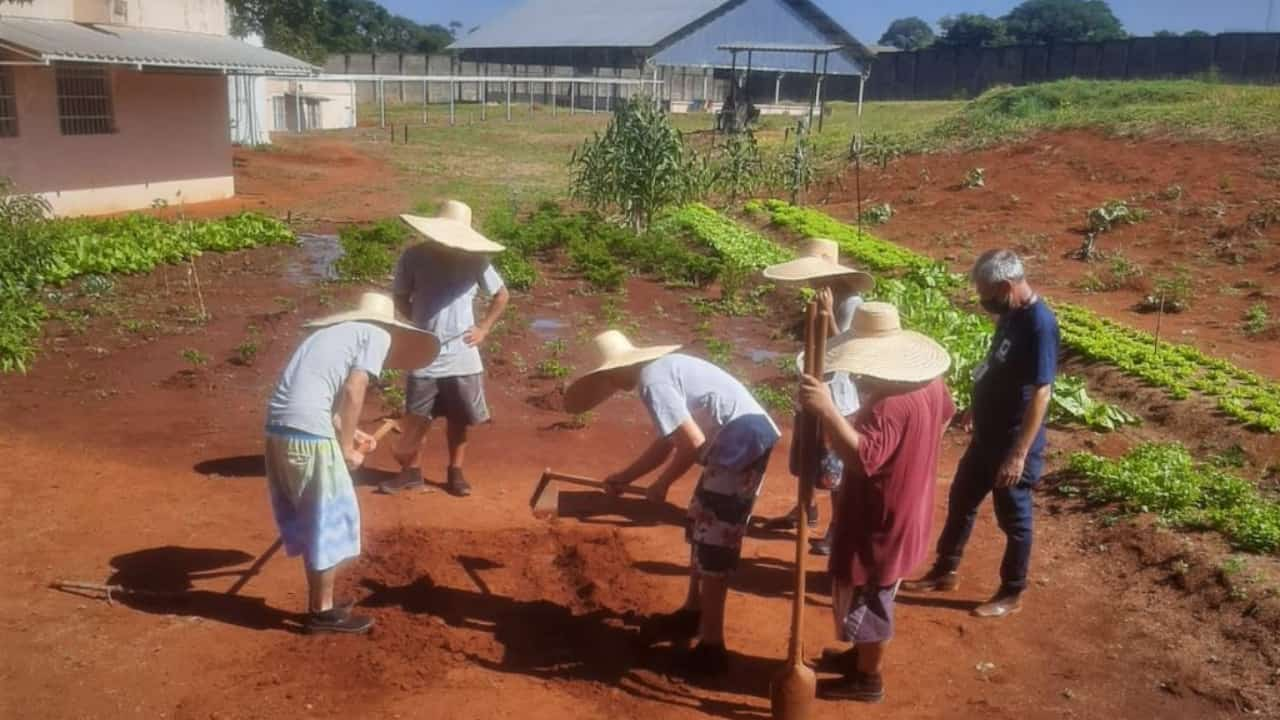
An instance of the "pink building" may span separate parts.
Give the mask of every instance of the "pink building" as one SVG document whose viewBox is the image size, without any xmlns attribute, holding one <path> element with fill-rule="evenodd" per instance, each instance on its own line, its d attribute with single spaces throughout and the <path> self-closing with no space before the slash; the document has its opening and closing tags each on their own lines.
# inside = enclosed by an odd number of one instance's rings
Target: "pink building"
<svg viewBox="0 0 1280 720">
<path fill-rule="evenodd" d="M 283 54 L 249 45 L 227 35 L 228 18 L 224 0 L 35 0 L 29 3 L 0 3 L 0 177 L 11 179 L 17 192 L 42 194 L 59 215 L 97 214 L 150 207 L 159 199 L 172 204 L 226 199 L 234 195 L 227 80 L 228 74 L 302 76 L 313 74 L 313 66 Z"/>
</svg>

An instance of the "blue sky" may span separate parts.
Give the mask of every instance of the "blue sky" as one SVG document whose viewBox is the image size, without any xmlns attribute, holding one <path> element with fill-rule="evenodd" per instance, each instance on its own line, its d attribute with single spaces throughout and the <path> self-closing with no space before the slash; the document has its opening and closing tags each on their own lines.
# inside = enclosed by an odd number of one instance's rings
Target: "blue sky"
<svg viewBox="0 0 1280 720">
<path fill-rule="evenodd" d="M 1110 5 L 1131 34 L 1148 34 L 1163 29 L 1178 31 L 1200 29 L 1211 32 L 1264 29 L 1269 0 L 1111 0 Z M 934 24 L 943 15 L 961 12 L 980 12 L 996 16 L 1005 14 L 1016 4 L 1015 0 L 898 0 L 892 4 L 871 0 L 818 0 L 820 5 L 863 42 L 875 42 L 893 18 L 917 15 Z M 445 24 L 452 20 L 462 21 L 467 28 L 482 23 L 522 0 L 380 0 L 388 9 L 421 22 Z M 1280 0 L 1276 0 L 1276 16 L 1273 29 L 1280 30 Z"/>
</svg>

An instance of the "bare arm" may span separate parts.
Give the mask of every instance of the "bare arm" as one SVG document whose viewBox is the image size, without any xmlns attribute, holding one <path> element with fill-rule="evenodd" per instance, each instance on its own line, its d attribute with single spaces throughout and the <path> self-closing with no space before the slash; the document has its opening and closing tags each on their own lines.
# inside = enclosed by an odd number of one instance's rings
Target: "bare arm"
<svg viewBox="0 0 1280 720">
<path fill-rule="evenodd" d="M 1026 458 L 1046 417 L 1052 392 L 1052 385 L 1042 385 L 1037 387 L 1028 405 L 1017 439 L 1000 469 L 996 481 L 997 487 L 1011 487 L 1019 483 L 1025 464 Z"/>
<path fill-rule="evenodd" d="M 800 394 L 801 405 L 806 411 L 816 415 L 821 423 L 826 437 L 831 448 L 847 466 L 860 467 L 861 461 L 859 451 L 863 438 L 839 412 L 831 398 L 830 392 L 826 384 L 814 377 L 805 375 L 802 379 Z"/>
<path fill-rule="evenodd" d="M 507 288 L 503 287 L 493 296 L 485 316 L 479 324 L 468 332 L 466 336 L 467 345 L 475 346 L 481 344 L 505 311 L 510 301 L 510 294 Z"/>
<path fill-rule="evenodd" d="M 705 440 L 705 435 L 692 418 L 684 421 L 670 437 L 670 441 L 675 451 L 670 461 L 653 484 L 648 488 L 648 495 L 651 500 L 658 501 L 664 500 L 671 486 L 678 480 L 696 463 Z"/>
<path fill-rule="evenodd" d="M 338 436 L 338 441 L 348 465 L 353 468 L 359 466 L 363 461 L 363 454 L 356 444 L 357 425 L 369 382 L 369 376 L 365 371 L 356 369 L 351 371 L 339 392 L 335 408 L 334 423 Z"/>
</svg>

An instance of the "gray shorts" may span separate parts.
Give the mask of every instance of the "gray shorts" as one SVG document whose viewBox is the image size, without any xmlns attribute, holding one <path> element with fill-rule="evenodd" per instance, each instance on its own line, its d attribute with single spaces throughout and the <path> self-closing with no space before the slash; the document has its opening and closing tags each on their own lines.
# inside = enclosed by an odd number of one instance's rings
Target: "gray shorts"
<svg viewBox="0 0 1280 720">
<path fill-rule="evenodd" d="M 490 418 L 489 410 L 485 399 L 483 377 L 482 373 L 472 375 L 436 378 L 409 377 L 406 389 L 406 410 L 413 415 L 428 419 L 444 417 L 451 422 L 475 425 L 487 422 Z"/>
<path fill-rule="evenodd" d="M 889 641 L 894 635 L 894 608 L 900 581 L 885 587 L 869 586 L 855 586 L 838 580 L 833 583 L 832 606 L 837 636 L 841 641 L 853 643 L 880 643 Z"/>
</svg>

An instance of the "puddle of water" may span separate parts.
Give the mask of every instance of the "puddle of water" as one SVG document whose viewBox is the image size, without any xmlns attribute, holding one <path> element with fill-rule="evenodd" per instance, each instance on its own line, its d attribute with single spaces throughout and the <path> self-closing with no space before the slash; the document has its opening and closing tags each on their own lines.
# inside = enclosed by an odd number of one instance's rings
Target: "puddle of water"
<svg viewBox="0 0 1280 720">
<path fill-rule="evenodd" d="M 745 354 L 754 364 L 761 364 L 772 363 L 784 354 L 779 352 L 765 349 L 752 348 L 747 350 Z"/>
<path fill-rule="evenodd" d="M 567 327 L 567 323 L 559 320 L 546 318 L 540 318 L 532 321 L 530 325 L 531 330 L 538 334 L 548 336 L 556 336 L 560 334 L 559 331 Z"/>
<path fill-rule="evenodd" d="M 325 234 L 309 234 L 303 233 L 298 236 L 301 251 L 299 257 L 284 269 L 284 276 L 287 281 L 297 284 L 303 284 L 317 280 L 330 280 L 336 277 L 333 271 L 333 264 L 344 255 L 337 235 Z"/>
</svg>

